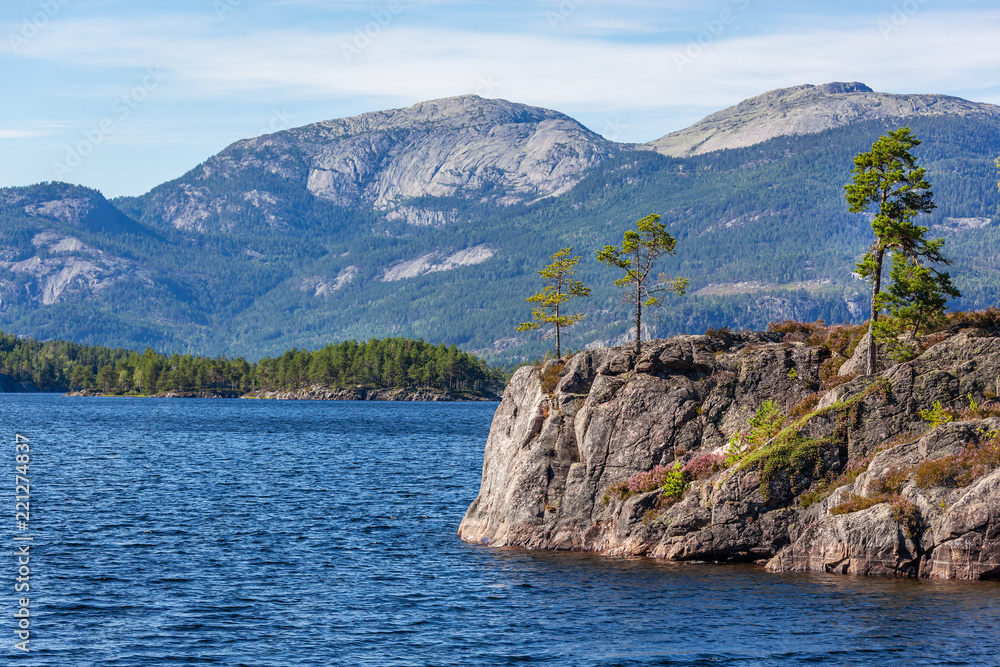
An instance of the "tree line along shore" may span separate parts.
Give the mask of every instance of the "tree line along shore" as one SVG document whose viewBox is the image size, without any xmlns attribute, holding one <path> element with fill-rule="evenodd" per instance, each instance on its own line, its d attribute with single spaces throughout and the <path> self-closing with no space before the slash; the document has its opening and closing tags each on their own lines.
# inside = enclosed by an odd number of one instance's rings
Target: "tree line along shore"
<svg viewBox="0 0 1000 667">
<path fill-rule="evenodd" d="M 331 389 L 363 387 L 367 389 L 417 389 L 460 398 L 494 398 L 502 391 L 506 378 L 500 370 L 489 368 L 486 362 L 455 347 L 400 338 L 374 339 L 360 343 L 352 340 L 329 345 L 314 351 L 292 349 L 275 358 L 268 357 L 253 363 L 241 358 L 195 356 L 188 354 L 160 354 L 148 348 L 140 352 L 59 341 L 44 342 L 0 333 L 0 372 L 15 391 L 66 391 L 94 395 L 196 395 L 239 396 L 260 392 L 299 392 L 318 386 Z"/>
</svg>

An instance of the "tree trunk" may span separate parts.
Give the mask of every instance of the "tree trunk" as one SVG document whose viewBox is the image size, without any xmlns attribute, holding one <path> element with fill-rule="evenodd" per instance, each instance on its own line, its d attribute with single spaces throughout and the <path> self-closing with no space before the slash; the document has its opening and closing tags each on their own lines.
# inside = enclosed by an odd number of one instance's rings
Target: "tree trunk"
<svg viewBox="0 0 1000 667">
<path fill-rule="evenodd" d="M 636 328 L 635 347 L 635 353 L 638 358 L 641 352 L 641 318 L 642 302 L 637 297 L 636 308 L 636 317 L 635 324 Z"/>
<path fill-rule="evenodd" d="M 876 298 L 880 292 L 882 272 L 885 249 L 879 249 L 876 255 L 876 269 L 873 282 L 872 293 L 871 312 L 869 332 L 869 343 L 868 356 L 866 368 L 866 375 L 870 376 L 875 374 L 877 361 L 877 347 L 874 335 L 874 327 L 878 319 L 879 313 L 876 304 Z"/>
<path fill-rule="evenodd" d="M 555 325 L 556 335 L 556 349 L 555 356 L 556 360 L 561 359 L 561 328 L 558 323 L 560 316 L 560 304 L 557 300 L 555 307 L 555 311 L 556 321 Z M 559 293 L 561 296 L 561 281 L 560 279 L 559 288 L 560 286 Z"/>
</svg>

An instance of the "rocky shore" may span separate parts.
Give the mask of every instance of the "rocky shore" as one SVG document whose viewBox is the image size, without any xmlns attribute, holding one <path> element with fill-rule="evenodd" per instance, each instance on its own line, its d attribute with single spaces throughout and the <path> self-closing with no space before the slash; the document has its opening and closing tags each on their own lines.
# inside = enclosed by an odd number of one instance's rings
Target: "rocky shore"
<svg viewBox="0 0 1000 667">
<path fill-rule="evenodd" d="M 648 343 L 640 357 L 623 348 L 593 350 L 516 372 L 505 392 L 486 444 L 480 493 L 468 509 L 458 532 L 464 540 L 491 545 L 643 555 L 680 561 L 761 562 L 771 570 L 958 579 L 1000 578 L 1000 421 L 1000 331 L 965 326 L 940 335 L 921 355 L 870 377 L 852 375 L 861 352 L 846 363 L 829 344 L 779 332 L 684 336 Z M 776 427 L 762 440 L 762 421 Z"/>
<path fill-rule="evenodd" d="M 445 392 L 427 388 L 386 388 L 376 389 L 360 387 L 342 388 L 335 389 L 321 386 L 314 386 L 309 388 L 292 392 L 284 391 L 259 391 L 246 394 L 243 398 L 277 399 L 284 400 L 351 400 L 386 401 L 495 401 L 492 397 L 470 393 Z"/>
<path fill-rule="evenodd" d="M 466 392 L 447 392 L 426 388 L 383 388 L 377 389 L 360 387 L 342 388 L 331 388 L 318 385 L 295 391 L 257 391 L 246 393 L 235 391 L 208 390 L 202 391 L 172 391 L 155 394 L 153 398 L 231 398 L 293 400 L 369 401 L 449 401 L 453 402 L 472 401 L 495 401 L 493 397 Z M 105 396 L 101 391 L 90 389 L 70 392 L 66 396 Z"/>
</svg>

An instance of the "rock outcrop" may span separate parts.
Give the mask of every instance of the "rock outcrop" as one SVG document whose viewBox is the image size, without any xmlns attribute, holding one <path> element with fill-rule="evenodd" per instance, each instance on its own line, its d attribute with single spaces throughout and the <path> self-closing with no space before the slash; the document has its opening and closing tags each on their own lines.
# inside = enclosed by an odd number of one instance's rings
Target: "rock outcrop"
<svg viewBox="0 0 1000 667">
<path fill-rule="evenodd" d="M 92 246 L 79 238 L 77 234 L 87 237 L 95 233 L 115 235 L 127 233 L 139 238 L 146 234 L 145 230 L 118 210 L 98 192 L 88 188 L 61 183 L 48 183 L 35 186 L 0 189 L 0 218 L 22 220 L 20 224 L 12 224 L 0 242 L 0 270 L 6 277 L 0 277 L 0 315 L 13 306 L 45 306 L 82 299 L 100 300 L 110 289 L 128 286 L 139 289 L 155 287 L 149 271 L 136 262 Z"/>
<path fill-rule="evenodd" d="M 902 95 L 876 92 L 862 83 L 834 82 L 820 85 L 802 85 L 767 92 L 715 113 L 687 128 L 667 135 L 646 145 L 665 155 L 680 157 L 754 145 L 781 136 L 811 134 L 861 121 L 947 115 L 995 119 L 1000 117 L 1000 106 L 972 102 L 951 96 L 914 94 Z"/>
<path fill-rule="evenodd" d="M 550 361 L 542 368 L 521 368 L 513 377 L 498 408 L 486 446 L 481 488 L 458 530 L 464 540 L 491 545 L 643 555 L 683 561 L 767 562 L 772 570 L 972 579 L 1000 578 L 1000 410 L 990 402 L 999 391 L 1000 338 L 996 332 L 971 328 L 954 332 L 910 362 L 894 365 L 872 378 L 859 377 L 821 393 L 822 382 L 842 382 L 827 346 L 788 341 L 779 333 L 684 336 L 648 343 L 638 359 L 629 349 L 601 349 L 576 354 L 567 362 Z M 734 440 L 768 399 L 787 416 L 778 434 L 742 453 Z M 678 499 L 661 487 L 646 491 L 626 486 L 651 470 L 676 471 L 688 484 Z M 930 409 L 938 416 L 933 429 L 921 415 Z"/>
</svg>

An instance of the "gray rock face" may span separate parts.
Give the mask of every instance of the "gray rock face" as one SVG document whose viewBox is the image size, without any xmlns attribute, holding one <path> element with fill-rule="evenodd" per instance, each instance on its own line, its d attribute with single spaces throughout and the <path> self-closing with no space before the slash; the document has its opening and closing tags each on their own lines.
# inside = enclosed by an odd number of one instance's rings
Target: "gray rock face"
<svg viewBox="0 0 1000 667">
<path fill-rule="evenodd" d="M 112 206 L 100 193 L 86 188 L 64 184 L 46 184 L 38 187 L 0 189 L 0 205 L 14 206 L 35 221 L 34 230 L 30 230 L 30 243 L 13 244 L 15 239 L 0 239 L 0 267 L 11 273 L 15 280 L 0 280 L 0 312 L 5 312 L 12 304 L 33 303 L 45 306 L 81 298 L 100 299 L 101 294 L 116 284 L 127 282 L 143 286 L 153 285 L 149 272 L 135 262 L 93 247 L 76 237 L 80 230 L 91 231 L 142 233 L 137 225 Z"/>
<path fill-rule="evenodd" d="M 215 225 L 237 224 L 241 213 L 262 214 L 269 227 L 284 228 L 295 222 L 285 218 L 281 197 L 257 190 L 237 194 L 217 192 L 212 183 L 218 179 L 232 179 L 255 173 L 269 173 L 307 188 L 316 197 L 342 207 L 369 207 L 389 213 L 389 218 L 420 226 L 446 224 L 453 219 L 452 213 L 410 205 L 412 199 L 456 197 L 504 205 L 526 202 L 564 193 L 581 180 L 588 170 L 623 149 L 559 112 L 469 95 L 420 103 L 409 108 L 369 113 L 349 118 L 328 121 L 237 142 L 203 164 L 175 185 L 156 189 L 150 196 L 155 214 L 163 222 L 183 229 L 202 231 Z"/>
<path fill-rule="evenodd" d="M 667 135 L 648 144 L 662 154 L 677 157 L 701 154 L 724 149 L 750 146 L 781 136 L 815 133 L 843 126 L 856 121 L 919 116 L 953 115 L 996 118 L 1000 116 L 1000 107 L 942 95 L 898 95 L 876 92 L 862 83 L 829 83 L 817 86 L 805 85 L 771 91 L 744 101 L 735 106 L 712 114 L 688 128 Z"/>
<path fill-rule="evenodd" d="M 959 454 L 967 444 L 997 435 L 1000 419 L 980 416 L 930 429 L 919 413 L 937 401 L 956 409 L 996 394 L 1000 362 L 1000 338 L 981 330 L 967 330 L 940 342 L 914 361 L 890 367 L 874 378 L 859 377 L 830 392 L 825 407 L 796 418 L 783 432 L 733 466 L 693 479 L 680 499 L 673 503 L 661 489 L 619 496 L 612 487 L 659 465 L 688 464 L 707 455 L 720 455 L 767 398 L 787 413 L 808 398 L 815 406 L 821 365 L 831 354 L 825 347 L 781 342 L 780 334 L 741 334 L 716 337 L 686 336 L 650 342 L 638 359 L 628 349 L 600 349 L 576 354 L 566 363 L 551 361 L 542 368 L 522 368 L 513 376 L 496 414 L 486 446 L 480 492 L 458 528 L 462 539 L 491 545 L 645 555 L 675 560 L 766 562 L 773 570 L 976 579 L 1000 576 L 1000 469 L 981 471 L 980 478 L 961 488 L 946 480 L 917 486 L 919 466 L 926 461 Z M 847 500 L 856 503 L 855 511 L 845 510 Z"/>
</svg>

